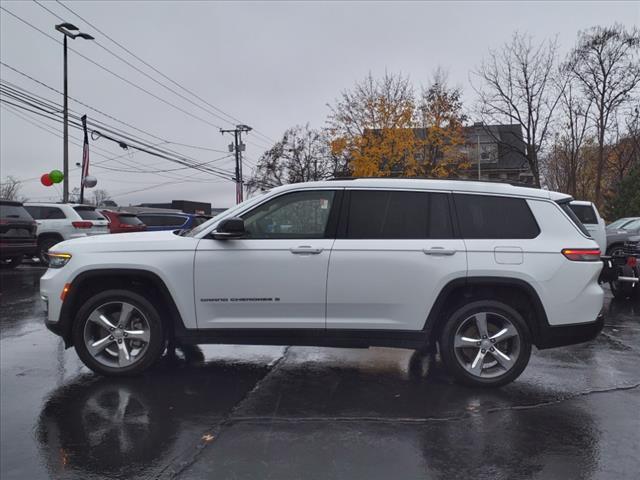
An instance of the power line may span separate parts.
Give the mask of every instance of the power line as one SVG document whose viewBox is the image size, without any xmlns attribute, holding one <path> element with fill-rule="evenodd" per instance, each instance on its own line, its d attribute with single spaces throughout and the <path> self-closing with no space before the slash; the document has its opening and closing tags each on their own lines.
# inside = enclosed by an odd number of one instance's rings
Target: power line
<svg viewBox="0 0 640 480">
<path fill-rule="evenodd" d="M 25 89 L 21 89 L 24 93 L 17 92 L 11 87 L 7 87 L 7 85 L 3 85 L 3 88 L 8 88 L 14 90 L 12 93 L 2 92 L 11 98 L 20 100 L 32 107 L 42 110 L 51 115 L 59 114 L 59 105 L 51 100 L 36 96 L 37 98 L 45 100 L 45 101 L 30 98 L 33 94 Z M 165 150 L 158 149 L 156 145 L 152 145 L 136 140 L 126 136 L 126 132 L 116 129 L 116 133 L 107 126 L 98 124 L 98 128 L 103 128 L 110 133 L 122 135 L 124 133 L 125 137 L 127 140 L 139 143 L 144 146 L 166 154 Z M 200 162 L 190 157 L 180 156 L 171 150 L 167 151 L 184 161 L 192 161 L 196 163 Z M 44 106 L 57 111 L 51 112 L 41 108 Z M 219 169 L 217 170 L 225 174 L 230 174 L 230 172 Z M 81 128 L 77 122 L 71 125 L 77 128 Z M 81 118 L 77 114 L 76 119 Z M 57 117 L 55 121 L 60 121 Z M 10 82 L 2 81 L 4 83 L 8 83 Z M 33 113 L 40 113 L 38 112 L 34 112 L 30 110 Z M 203 162 L 207 164 L 211 162 Z M 33 103 L 35 100 L 36 104 Z"/>
<path fill-rule="evenodd" d="M 170 102 L 165 99 L 154 94 L 114 72 L 79 52 L 71 47 L 68 47 L 72 52 L 101 69 L 113 76 L 154 98 L 193 118 L 209 125 L 219 130 L 221 127 L 206 120 Z M 0 10 L 4 11 L 31 28 L 39 32 L 50 39 L 59 44 L 63 44 L 60 41 L 12 12 L 8 10 L 4 7 L 0 6 Z"/>
<path fill-rule="evenodd" d="M 239 124 L 246 123 L 217 107 L 195 93 L 169 77 L 155 67 L 144 60 L 120 43 L 115 40 L 96 26 L 84 18 L 60 1 L 56 0 L 57 3 L 116 45 L 133 57 L 148 67 L 179 88 L 193 96 L 195 98 Z M 276 141 L 258 130 L 254 129 L 254 132 L 263 137 L 270 142 L 274 142 Z M 233 122 L 217 115 L 217 117 L 222 119 L 222 120 L 232 124 Z M 57 18 L 62 18 L 54 14 Z"/>
<path fill-rule="evenodd" d="M 94 129 L 92 134 L 96 134 L 114 142 L 125 148 L 130 147 L 157 157 L 165 159 L 181 165 L 205 172 L 218 177 L 230 180 L 231 172 L 204 165 L 208 162 L 195 163 L 189 160 L 182 158 L 168 155 L 160 149 L 152 145 L 141 143 L 142 146 L 133 144 L 132 142 L 127 143 L 119 139 L 113 138 Z M 2 101 L 16 107 L 58 122 L 63 122 L 60 118 L 56 116 L 57 112 L 50 112 L 41 106 L 7 93 L 4 89 L 2 93 L 7 96 L 31 107 L 36 110 L 33 110 L 22 105 L 11 102 L 5 99 Z M 79 123 L 71 121 L 70 125 L 78 129 L 82 129 Z"/>
</svg>

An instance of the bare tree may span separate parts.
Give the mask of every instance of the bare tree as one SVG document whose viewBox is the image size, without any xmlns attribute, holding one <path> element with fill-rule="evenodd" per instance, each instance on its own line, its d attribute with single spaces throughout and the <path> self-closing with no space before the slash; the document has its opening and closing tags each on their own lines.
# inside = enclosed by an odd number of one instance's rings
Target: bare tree
<svg viewBox="0 0 640 480">
<path fill-rule="evenodd" d="M 594 27 L 580 33 L 577 45 L 571 53 L 569 67 L 580 83 L 585 94 L 594 104 L 592 115 L 595 124 L 598 146 L 595 186 L 595 202 L 599 203 L 602 198 L 602 188 L 606 159 L 605 148 L 608 130 L 620 108 L 633 96 L 640 82 L 640 64 L 638 57 L 640 46 L 640 32 L 636 27 L 629 32 L 621 25 L 617 24 L 611 27 Z"/>
<path fill-rule="evenodd" d="M 282 139 L 266 152 L 262 156 L 258 162 L 256 170 L 247 184 L 249 192 L 285 184 L 327 179 L 339 173 L 340 167 L 338 159 L 332 155 L 328 139 L 324 132 L 312 129 L 308 125 L 290 128 L 284 133 Z"/>
<path fill-rule="evenodd" d="M 560 99 L 563 88 L 563 82 L 554 81 L 558 45 L 556 40 L 543 42 L 535 46 L 531 37 L 516 32 L 510 41 L 500 49 L 490 51 L 488 57 L 474 73 L 481 83 L 478 88 L 474 87 L 479 96 L 479 112 L 484 124 L 503 123 L 519 125 L 522 129 L 526 149 L 525 156 L 534 178 L 535 185 L 540 186 L 539 156 L 549 133 L 554 111 Z"/>
<path fill-rule="evenodd" d="M 97 189 L 93 191 L 93 204 L 96 206 L 101 206 L 104 201 L 112 199 L 111 198 L 111 196 L 107 190 L 103 189 Z"/>
<path fill-rule="evenodd" d="M 562 115 L 559 134 L 556 140 L 556 152 L 558 156 L 558 160 L 564 164 L 563 173 L 564 179 L 562 191 L 568 192 L 575 197 L 578 191 L 577 180 L 584 168 L 584 159 L 582 148 L 585 143 L 589 129 L 589 115 L 592 105 L 592 101 L 582 96 L 574 83 L 570 81 L 562 91 L 560 106 Z"/>
<path fill-rule="evenodd" d="M 21 201 L 26 200 L 19 194 L 22 187 L 21 181 L 12 176 L 7 176 L 3 182 L 0 182 L 0 198 L 8 200 Z"/>
</svg>

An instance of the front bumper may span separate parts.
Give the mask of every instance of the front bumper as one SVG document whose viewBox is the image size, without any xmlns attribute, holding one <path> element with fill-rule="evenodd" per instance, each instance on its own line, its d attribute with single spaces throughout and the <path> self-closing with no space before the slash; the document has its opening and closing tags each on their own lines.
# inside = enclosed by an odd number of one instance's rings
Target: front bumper
<svg viewBox="0 0 640 480">
<path fill-rule="evenodd" d="M 544 349 L 576 344 L 586 342 L 595 339 L 602 330 L 604 326 L 604 314 L 600 313 L 595 321 L 576 324 L 572 324 L 559 326 L 551 326 L 547 325 L 538 332 L 536 346 L 540 349 Z"/>
</svg>

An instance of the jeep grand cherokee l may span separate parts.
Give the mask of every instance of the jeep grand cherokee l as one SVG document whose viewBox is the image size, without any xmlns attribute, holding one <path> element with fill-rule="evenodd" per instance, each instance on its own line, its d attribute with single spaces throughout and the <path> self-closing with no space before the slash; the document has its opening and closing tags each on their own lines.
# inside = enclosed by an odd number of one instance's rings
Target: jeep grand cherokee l
<svg viewBox="0 0 640 480">
<path fill-rule="evenodd" d="M 232 208 L 190 231 L 147 232 L 76 239 L 57 244 L 49 251 L 50 267 L 41 279 L 41 294 L 47 305 L 47 326 L 74 348 L 88 368 L 108 376 L 141 373 L 159 358 L 169 340 L 184 344 L 220 343 L 357 347 L 381 346 L 439 350 L 443 362 L 458 380 L 469 385 L 496 386 L 515 380 L 527 365 L 533 344 L 541 349 L 591 340 L 602 328 L 603 291 L 597 281 L 602 266 L 598 246 L 567 205 L 571 198 L 563 194 L 502 184 L 441 180 L 393 179 L 349 179 L 281 186 Z"/>
</svg>

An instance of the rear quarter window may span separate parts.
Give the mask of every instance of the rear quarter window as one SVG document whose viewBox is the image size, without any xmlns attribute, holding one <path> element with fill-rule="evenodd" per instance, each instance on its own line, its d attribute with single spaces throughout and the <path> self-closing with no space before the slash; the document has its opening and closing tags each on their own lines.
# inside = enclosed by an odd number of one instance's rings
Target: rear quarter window
<svg viewBox="0 0 640 480">
<path fill-rule="evenodd" d="M 143 223 L 137 216 L 133 215 L 125 215 L 122 214 L 118 215 L 120 223 L 122 224 L 133 225 L 142 225 Z"/>
<path fill-rule="evenodd" d="M 107 219 L 96 210 L 92 208 L 75 207 L 74 209 L 80 216 L 84 220 L 105 220 Z"/>
<path fill-rule="evenodd" d="M 593 207 L 589 205 L 581 205 L 569 204 L 569 208 L 573 211 L 579 220 L 584 224 L 598 224 L 597 216 Z"/>
<path fill-rule="evenodd" d="M 563 202 L 557 202 L 562 209 L 569 217 L 576 227 L 586 236 L 592 238 L 590 233 L 583 224 L 570 206 L 568 200 Z"/>
<path fill-rule="evenodd" d="M 454 194 L 454 200 L 462 237 L 468 239 L 532 239 L 539 235 L 540 229 L 525 199 L 495 196 L 464 194 Z"/>
</svg>

